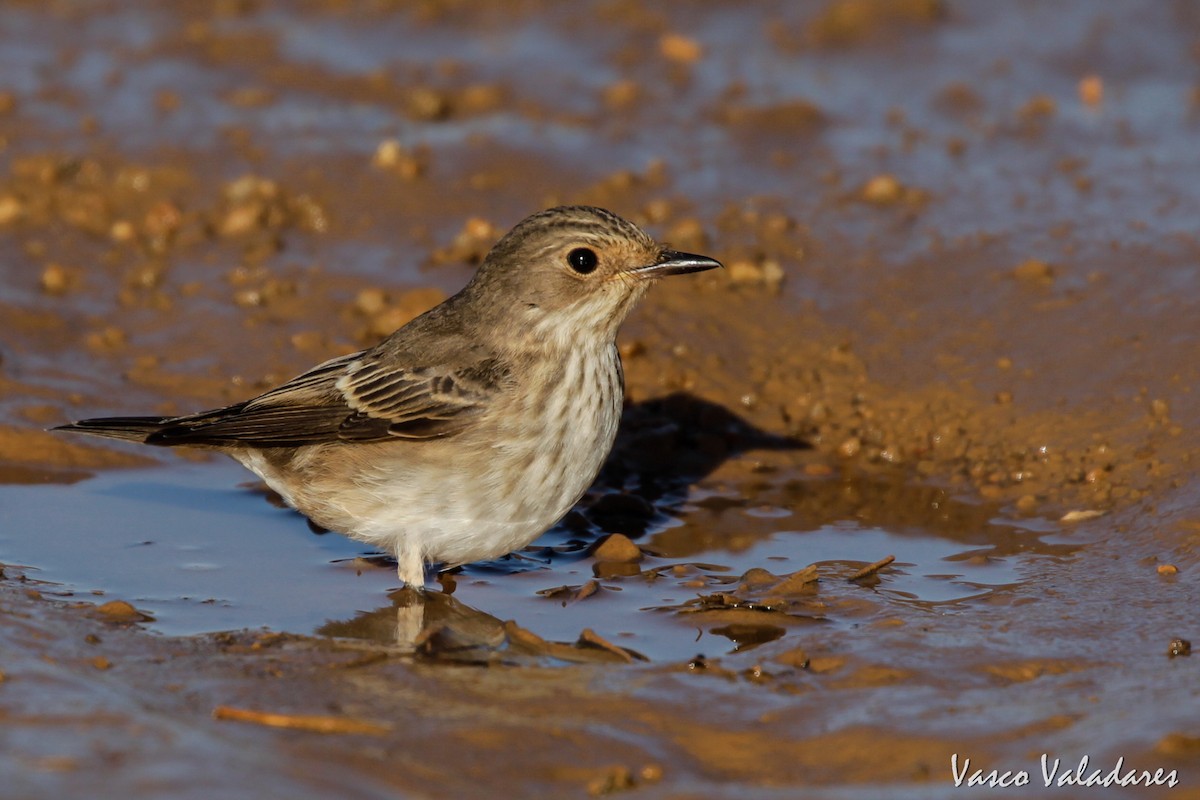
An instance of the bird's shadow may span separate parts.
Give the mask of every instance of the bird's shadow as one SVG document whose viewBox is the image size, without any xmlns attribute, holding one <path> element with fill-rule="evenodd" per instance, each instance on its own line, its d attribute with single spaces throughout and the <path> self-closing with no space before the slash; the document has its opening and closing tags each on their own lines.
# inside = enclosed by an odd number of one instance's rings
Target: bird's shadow
<svg viewBox="0 0 1200 800">
<path fill-rule="evenodd" d="M 576 511 L 604 532 L 621 532 L 634 537 L 645 533 L 655 517 L 656 506 L 686 494 L 687 487 L 708 476 L 729 459 L 750 451 L 785 451 L 810 449 L 812 445 L 802 439 L 769 432 L 759 428 L 723 406 L 685 392 L 678 392 L 666 396 L 631 404 L 625 408 L 620 429 L 613 450 L 589 495 Z"/>
</svg>

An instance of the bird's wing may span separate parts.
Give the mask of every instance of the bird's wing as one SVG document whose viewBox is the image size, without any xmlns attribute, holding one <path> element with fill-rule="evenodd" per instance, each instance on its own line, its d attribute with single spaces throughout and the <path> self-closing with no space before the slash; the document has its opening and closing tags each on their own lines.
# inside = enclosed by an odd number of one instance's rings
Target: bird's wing
<svg viewBox="0 0 1200 800">
<path fill-rule="evenodd" d="M 146 440 L 152 444 L 183 444 L 244 445 L 260 447 L 291 446 L 329 442 L 368 442 L 401 439 L 433 439 L 452 435 L 467 428 L 502 387 L 506 373 L 495 359 L 481 358 L 457 367 L 443 366 L 401 367 L 385 355 L 373 349 L 329 360 L 252 400 L 220 410 L 172 420 Z"/>
<path fill-rule="evenodd" d="M 474 417 L 485 409 L 504 384 L 508 373 L 497 360 L 488 358 L 454 369 L 438 366 L 397 369 L 381 359 L 356 361 L 336 384 L 345 403 L 355 412 L 341 423 L 339 437 L 351 441 L 391 437 L 415 439 L 439 438 L 457 433 L 470 425 Z"/>
</svg>

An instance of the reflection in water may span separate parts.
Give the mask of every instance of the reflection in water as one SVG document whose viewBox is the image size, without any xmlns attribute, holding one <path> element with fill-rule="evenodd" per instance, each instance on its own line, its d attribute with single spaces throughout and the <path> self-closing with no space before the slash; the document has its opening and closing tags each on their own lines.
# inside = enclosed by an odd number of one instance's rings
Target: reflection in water
<svg viewBox="0 0 1200 800">
<path fill-rule="evenodd" d="M 631 406 L 616 449 L 596 486 L 575 512 L 524 552 L 443 574 L 443 591 L 429 591 L 421 603 L 402 591 L 382 600 L 395 585 L 390 563 L 342 536 L 312 534 L 292 512 L 271 507 L 260 494 L 239 489 L 246 474 L 232 462 L 173 464 L 156 469 L 106 473 L 74 485 L 0 485 L 6 525 L 0 530 L 0 560 L 35 565 L 46 579 L 130 601 L 155 618 L 147 625 L 171 635 L 259 627 L 361 640 L 435 660 L 500 663 L 692 658 L 697 652 L 761 651 L 803 636 L 897 613 L 949 613 L 964 604 L 999 598 L 1017 581 L 1023 558 L 1069 556 L 1076 546 L 1047 541 L 1046 533 L 999 521 L 994 507 L 958 501 L 942 490 L 880 477 L 813 478 L 802 470 L 804 443 L 762 432 L 720 407 L 685 394 Z M 613 531 L 628 535 L 626 558 L 605 561 L 596 554 L 596 544 Z M 863 566 L 892 554 L 897 560 L 866 581 L 847 581 Z M 772 471 L 763 473 L 739 454 L 761 450 L 775 451 Z"/>
<path fill-rule="evenodd" d="M 369 612 L 361 612 L 348 621 L 328 623 L 317 630 L 316 634 L 345 639 L 363 640 L 426 660 L 477 664 L 592 663 L 628 663 L 634 660 L 645 660 L 641 654 L 613 644 L 587 629 L 572 643 L 549 641 L 511 621 L 507 622 L 460 602 L 446 592 L 419 592 L 403 587 L 390 595 L 391 605 Z"/>
</svg>

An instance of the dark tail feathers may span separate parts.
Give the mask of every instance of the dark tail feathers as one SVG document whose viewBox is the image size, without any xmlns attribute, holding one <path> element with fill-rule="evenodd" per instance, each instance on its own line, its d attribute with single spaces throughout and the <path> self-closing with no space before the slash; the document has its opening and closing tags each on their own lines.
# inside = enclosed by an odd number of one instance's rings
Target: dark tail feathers
<svg viewBox="0 0 1200 800">
<path fill-rule="evenodd" d="M 53 428 L 52 430 L 64 430 L 123 440 L 145 443 L 148 437 L 158 431 L 173 418 L 167 417 L 131 416 L 87 419 Z"/>
</svg>

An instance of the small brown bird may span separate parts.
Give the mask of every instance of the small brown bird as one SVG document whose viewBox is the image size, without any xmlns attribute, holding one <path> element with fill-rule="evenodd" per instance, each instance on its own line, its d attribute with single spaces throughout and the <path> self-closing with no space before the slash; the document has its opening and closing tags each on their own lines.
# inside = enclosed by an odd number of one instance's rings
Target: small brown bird
<svg viewBox="0 0 1200 800">
<path fill-rule="evenodd" d="M 259 476 L 291 505 L 319 525 L 396 554 L 400 580 L 423 589 L 427 562 L 451 566 L 496 557 L 523 547 L 560 519 L 592 484 L 614 441 L 623 402 L 623 374 L 615 339 L 620 324 L 656 278 L 721 267 L 714 259 L 667 249 L 631 223 L 599 207 L 573 206 L 545 210 L 522 221 L 495 245 L 469 283 L 459 293 L 394 332 L 372 348 L 329 360 L 256 398 L 216 410 L 178 417 L 120 417 L 83 420 L 58 429 L 164 446 L 190 446 L 224 451 Z"/>
</svg>

